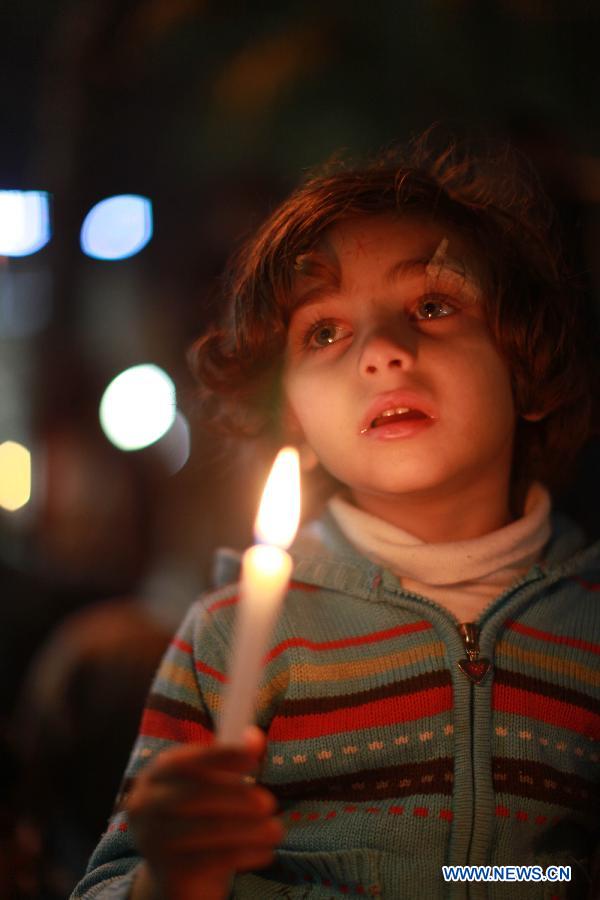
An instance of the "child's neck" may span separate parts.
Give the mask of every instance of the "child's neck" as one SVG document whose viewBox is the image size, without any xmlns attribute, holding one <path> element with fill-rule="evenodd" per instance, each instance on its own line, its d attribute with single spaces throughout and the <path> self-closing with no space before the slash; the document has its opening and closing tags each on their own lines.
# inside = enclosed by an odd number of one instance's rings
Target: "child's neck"
<svg viewBox="0 0 600 900">
<path fill-rule="evenodd" d="M 455 493 L 449 492 L 443 496 L 420 492 L 393 497 L 351 491 L 351 499 L 361 509 L 390 523 L 427 543 L 442 543 L 473 539 L 494 531 L 510 523 L 516 517 L 511 514 L 508 486 L 487 486 L 487 490 L 477 486 L 469 490 L 461 489 Z"/>
</svg>

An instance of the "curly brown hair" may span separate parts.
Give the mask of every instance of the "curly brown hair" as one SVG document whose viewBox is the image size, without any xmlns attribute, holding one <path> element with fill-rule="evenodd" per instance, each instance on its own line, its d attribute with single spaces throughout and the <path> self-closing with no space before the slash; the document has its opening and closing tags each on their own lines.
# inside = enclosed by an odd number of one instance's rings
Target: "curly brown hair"
<svg viewBox="0 0 600 900">
<path fill-rule="evenodd" d="M 534 478 L 559 487 L 592 428 L 594 387 L 598 382 L 590 333 L 594 323 L 589 321 L 581 289 L 565 265 L 554 212 L 533 171 L 508 145 L 492 151 L 449 141 L 440 150 L 430 133 L 403 149 L 393 147 L 362 166 L 335 160 L 313 174 L 272 213 L 257 232 L 234 254 L 220 284 L 223 317 L 191 348 L 190 361 L 200 384 L 205 417 L 229 434 L 278 436 L 281 395 L 280 377 L 288 327 L 293 309 L 293 284 L 297 257 L 315 248 L 326 231 L 339 222 L 364 214 L 417 215 L 448 226 L 468 241 L 485 273 L 484 307 L 491 334 L 511 373 L 517 413 L 543 412 L 543 419 L 533 422 L 519 418 L 515 437 L 514 480 L 524 485 Z"/>
</svg>

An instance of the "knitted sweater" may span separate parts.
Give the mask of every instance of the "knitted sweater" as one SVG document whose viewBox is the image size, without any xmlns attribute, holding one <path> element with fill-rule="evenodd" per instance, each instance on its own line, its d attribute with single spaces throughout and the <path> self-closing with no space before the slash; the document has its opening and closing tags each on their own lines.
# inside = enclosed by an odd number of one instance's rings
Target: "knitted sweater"
<svg viewBox="0 0 600 900">
<path fill-rule="evenodd" d="M 404 590 L 391 573 L 356 553 L 328 514 L 304 531 L 294 546 L 294 578 L 268 652 L 258 700 L 257 722 L 268 734 L 268 748 L 260 780 L 277 795 L 287 832 L 272 868 L 235 877 L 231 896 L 243 900 L 323 900 L 345 896 L 442 900 L 588 897 L 590 889 L 590 861 L 600 841 L 600 544 L 581 551 L 581 534 L 560 517 L 553 516 L 553 536 L 545 558 L 480 614 L 470 662 L 455 618 L 437 603 Z M 157 673 L 124 781 L 124 793 L 146 761 L 178 741 L 210 742 L 224 682 L 238 594 L 233 583 L 201 599 L 191 609 Z M 73 898 L 126 898 L 139 860 L 124 812 L 118 807 Z M 444 883 L 442 864 L 572 866 L 571 883 Z M 237 561 L 224 555 L 220 575 L 226 579 Z"/>
</svg>

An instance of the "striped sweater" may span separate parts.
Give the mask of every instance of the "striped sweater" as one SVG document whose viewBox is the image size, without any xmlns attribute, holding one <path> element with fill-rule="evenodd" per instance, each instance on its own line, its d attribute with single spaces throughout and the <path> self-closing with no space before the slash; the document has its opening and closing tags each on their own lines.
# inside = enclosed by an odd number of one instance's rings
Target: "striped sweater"
<svg viewBox="0 0 600 900">
<path fill-rule="evenodd" d="M 441 900 L 592 897 L 590 864 L 600 839 L 600 544 L 581 551 L 577 529 L 558 517 L 553 518 L 553 537 L 545 560 L 482 611 L 468 647 L 455 619 L 435 602 L 403 590 L 394 575 L 355 553 L 328 514 L 305 530 L 294 546 L 295 574 L 267 656 L 258 701 L 257 723 L 268 733 L 268 748 L 260 780 L 278 796 L 287 832 L 272 868 L 235 877 L 231 896 L 243 900 L 323 900 L 345 896 Z M 126 773 L 124 791 L 149 759 L 178 741 L 210 742 L 220 704 L 237 601 L 236 585 L 231 583 L 198 601 L 191 609 L 159 668 Z M 138 861 L 125 812 L 118 807 L 73 898 L 126 898 Z M 572 866 L 571 883 L 444 883 L 442 864 Z M 226 581 L 237 561 L 224 555 L 220 563 L 220 578 Z"/>
</svg>

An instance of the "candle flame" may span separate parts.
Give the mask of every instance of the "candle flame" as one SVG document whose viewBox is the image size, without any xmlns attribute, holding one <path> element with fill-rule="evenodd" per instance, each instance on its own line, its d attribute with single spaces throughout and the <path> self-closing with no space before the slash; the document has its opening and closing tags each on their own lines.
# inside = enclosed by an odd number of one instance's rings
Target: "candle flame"
<svg viewBox="0 0 600 900">
<path fill-rule="evenodd" d="M 291 447 L 284 447 L 277 455 L 266 483 L 255 523 L 255 533 L 257 541 L 278 546 L 285 550 L 292 542 L 298 527 L 300 515 L 300 472 L 298 451 Z"/>
</svg>

